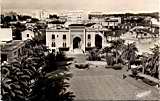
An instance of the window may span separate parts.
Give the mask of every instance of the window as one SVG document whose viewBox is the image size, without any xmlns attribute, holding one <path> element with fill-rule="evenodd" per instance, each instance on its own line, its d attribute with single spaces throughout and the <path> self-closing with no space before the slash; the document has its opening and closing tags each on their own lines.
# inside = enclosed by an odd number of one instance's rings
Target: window
<svg viewBox="0 0 160 101">
<path fill-rule="evenodd" d="M 66 42 L 63 42 L 63 47 L 66 47 Z"/>
<path fill-rule="evenodd" d="M 87 45 L 89 47 L 91 47 L 91 42 L 88 42 Z"/>
<path fill-rule="evenodd" d="M 4 63 L 2 62 L 7 61 L 7 54 L 1 54 L 1 63 Z"/>
<path fill-rule="evenodd" d="M 56 46 L 54 41 L 53 43 L 52 41 L 52 45 L 50 46 L 55 47 Z"/>
<path fill-rule="evenodd" d="M 27 34 L 27 37 L 29 37 L 29 34 Z"/>
<path fill-rule="evenodd" d="M 52 35 L 52 39 L 55 39 L 55 35 L 53 33 Z"/>
<path fill-rule="evenodd" d="M 66 35 L 63 35 L 63 39 L 66 39 Z"/>
<path fill-rule="evenodd" d="M 88 35 L 88 39 L 91 39 L 91 35 L 89 33 Z"/>
</svg>

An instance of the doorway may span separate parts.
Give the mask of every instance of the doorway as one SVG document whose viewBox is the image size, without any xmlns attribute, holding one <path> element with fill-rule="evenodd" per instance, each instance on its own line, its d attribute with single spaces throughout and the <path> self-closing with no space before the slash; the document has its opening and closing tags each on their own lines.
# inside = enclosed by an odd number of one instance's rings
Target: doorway
<svg viewBox="0 0 160 101">
<path fill-rule="evenodd" d="M 73 40 L 73 49 L 77 48 L 81 48 L 80 42 L 81 44 L 81 39 L 79 37 L 75 37 Z"/>
<path fill-rule="evenodd" d="M 96 48 L 100 49 L 101 47 L 102 49 L 102 37 L 100 35 L 96 34 L 95 39 L 95 44 Z"/>
</svg>

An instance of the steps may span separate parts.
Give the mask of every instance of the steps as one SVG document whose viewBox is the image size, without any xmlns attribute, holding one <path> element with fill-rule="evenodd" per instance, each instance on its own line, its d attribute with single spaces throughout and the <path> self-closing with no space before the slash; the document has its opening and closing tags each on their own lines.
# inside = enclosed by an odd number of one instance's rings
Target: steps
<svg viewBox="0 0 160 101">
<path fill-rule="evenodd" d="M 73 52 L 73 54 L 83 54 L 84 53 L 82 49 L 74 49 Z"/>
</svg>

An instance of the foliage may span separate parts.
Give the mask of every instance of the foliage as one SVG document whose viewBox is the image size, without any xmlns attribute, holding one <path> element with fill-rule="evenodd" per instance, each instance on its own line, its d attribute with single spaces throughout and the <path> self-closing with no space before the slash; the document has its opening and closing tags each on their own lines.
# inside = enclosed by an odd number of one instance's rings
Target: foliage
<svg viewBox="0 0 160 101">
<path fill-rule="evenodd" d="M 75 67 L 79 69 L 84 69 L 89 68 L 89 64 L 76 64 Z"/>
<path fill-rule="evenodd" d="M 106 54 L 106 60 L 108 65 L 112 65 L 120 63 L 124 64 L 123 63 L 123 62 L 121 58 L 121 54 L 123 50 L 124 46 L 125 48 L 124 41 L 125 40 L 120 39 L 118 40 L 113 40 L 109 42 L 111 45 L 111 46 L 104 48 L 104 50 Z"/>
<path fill-rule="evenodd" d="M 2 100 L 5 101 L 25 101 L 29 94 L 31 90 L 30 88 L 31 82 L 31 80 L 34 80 L 39 79 L 37 78 L 41 76 L 41 74 L 38 70 L 37 71 L 33 65 L 30 65 L 30 61 L 31 62 L 29 58 L 25 57 L 24 57 L 21 59 L 16 61 L 9 64 L 6 64 L 2 66 Z"/>
<path fill-rule="evenodd" d="M 64 54 L 60 53 L 62 52 L 56 53 L 49 53 L 48 49 L 42 44 L 40 44 L 38 40 L 35 39 L 31 40 L 27 40 L 25 48 L 25 52 L 23 52 L 22 56 L 12 63 L 6 64 L 2 66 L 2 100 L 5 101 L 53 101 L 71 101 L 73 97 L 73 93 L 66 90 L 69 86 L 69 83 L 65 81 L 68 80 L 71 76 L 71 74 L 66 73 L 65 70 L 59 72 L 59 68 L 57 68 L 61 65 L 57 62 L 60 61 L 65 61 Z M 47 71 L 51 68 L 55 68 L 56 66 L 56 69 L 51 69 L 51 71 Z M 66 66 L 66 63 L 62 65 Z"/>
<path fill-rule="evenodd" d="M 155 47 L 151 49 L 152 53 L 153 54 L 149 55 L 146 59 L 145 57 L 143 65 L 144 67 L 144 73 L 152 76 L 158 78 L 158 75 L 160 75 L 158 70 L 159 66 L 159 57 L 160 53 L 159 49 L 160 47 L 157 45 L 155 45 Z"/>
<path fill-rule="evenodd" d="M 26 29 L 25 25 L 20 23 L 21 22 L 18 22 L 14 25 L 15 29 L 13 29 L 13 35 L 14 37 L 15 35 L 14 40 L 21 40 L 22 38 L 22 33 L 20 33 Z"/>
<path fill-rule="evenodd" d="M 99 55 L 100 53 L 99 54 L 99 49 L 93 48 L 95 49 L 90 50 L 88 56 L 88 58 L 87 59 L 91 61 L 100 61 L 101 59 Z"/>
<path fill-rule="evenodd" d="M 128 62 L 128 69 L 132 68 L 131 67 L 131 63 L 132 65 L 135 61 L 137 56 L 137 53 L 135 53 L 139 51 L 138 50 L 134 43 L 130 43 L 132 44 L 128 44 L 124 50 L 121 57 L 124 59 L 126 59 Z"/>
<path fill-rule="evenodd" d="M 32 87 L 33 90 L 30 96 L 30 100 L 33 101 L 72 101 L 74 96 L 72 92 L 67 91 L 68 86 L 69 88 L 69 83 L 67 82 L 70 78 L 72 75 L 62 71 L 57 70 L 50 73 L 47 73 L 44 77 L 35 82 L 33 86 Z"/>
<path fill-rule="evenodd" d="M 31 19 L 32 17 L 31 16 L 23 15 L 18 15 L 18 20 L 22 21 L 26 21 L 27 19 Z"/>
</svg>

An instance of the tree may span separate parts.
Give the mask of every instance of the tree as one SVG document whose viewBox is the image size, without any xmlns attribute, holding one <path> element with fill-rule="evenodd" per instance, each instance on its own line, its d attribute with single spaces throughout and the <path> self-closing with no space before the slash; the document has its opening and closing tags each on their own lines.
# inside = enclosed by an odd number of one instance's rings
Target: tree
<svg viewBox="0 0 160 101">
<path fill-rule="evenodd" d="M 30 100 L 33 101 L 72 101 L 74 96 L 72 92 L 67 91 L 68 86 L 69 88 L 69 83 L 67 81 L 70 79 L 71 75 L 72 74 L 66 74 L 68 73 L 58 70 L 48 73 L 42 78 L 35 82 L 33 86 L 32 87 L 33 90 L 30 96 Z"/>
<path fill-rule="evenodd" d="M 28 97 L 29 93 L 30 95 L 31 90 L 30 88 L 31 84 L 31 80 L 33 80 L 37 79 L 35 75 L 39 74 L 35 69 L 34 67 L 30 65 L 29 60 L 27 57 L 24 57 L 14 62 L 8 64 L 2 65 L 2 88 L 1 86 L 2 90 L 2 100 L 5 101 L 25 101 Z"/>
<path fill-rule="evenodd" d="M 134 43 L 130 43 L 132 44 L 128 44 L 124 50 L 123 49 L 122 58 L 123 58 L 127 60 L 128 60 L 128 70 L 131 69 L 131 64 L 135 62 L 137 56 L 136 52 L 138 52 L 138 50 L 135 45 Z"/>
<path fill-rule="evenodd" d="M 41 44 L 36 40 L 29 40 L 25 46 L 26 50 L 23 55 L 19 58 L 15 62 L 3 65 L 2 68 L 2 100 L 7 101 L 58 101 L 72 101 L 73 97 L 73 92 L 70 92 L 66 89 L 69 87 L 69 83 L 67 81 L 71 76 L 71 74 L 64 70 L 59 70 L 59 68 L 58 68 L 60 65 L 52 61 L 60 61 L 58 57 L 62 58 L 65 55 L 59 55 L 62 53 L 58 53 L 57 57 L 55 53 L 49 53 L 47 48 Z M 51 71 L 46 71 L 50 68 L 53 68 L 55 65 L 57 68 Z M 51 56 L 50 61 L 47 60 L 48 56 Z M 54 63 L 51 65 L 49 64 Z M 47 52 L 47 54 L 44 53 Z M 63 65 L 66 66 L 66 64 Z M 65 60 L 60 60 L 63 61 Z"/>
<path fill-rule="evenodd" d="M 22 38 L 22 33 L 20 33 L 26 29 L 25 25 L 20 23 L 21 22 L 17 22 L 14 26 L 15 26 L 15 29 L 13 29 L 13 35 L 14 37 L 15 35 L 14 40 L 21 40 Z"/>
<path fill-rule="evenodd" d="M 120 39 L 118 40 L 114 40 L 110 42 L 111 44 L 111 50 L 115 57 L 115 62 L 117 65 L 118 61 L 119 57 L 120 59 L 120 55 L 124 45 L 124 40 Z"/>
<path fill-rule="evenodd" d="M 89 51 L 88 58 L 88 60 L 93 61 L 97 61 L 101 60 L 101 59 L 99 55 L 100 54 L 98 49 L 97 48 L 93 48 L 93 49 Z"/>
<path fill-rule="evenodd" d="M 159 49 L 160 47 L 157 45 L 156 44 L 154 48 L 151 48 L 152 54 L 147 57 L 144 62 L 144 73 L 152 76 L 158 78 L 159 74 L 160 76 L 159 70 L 160 66 L 159 68 L 159 56 L 160 54 Z"/>
</svg>

